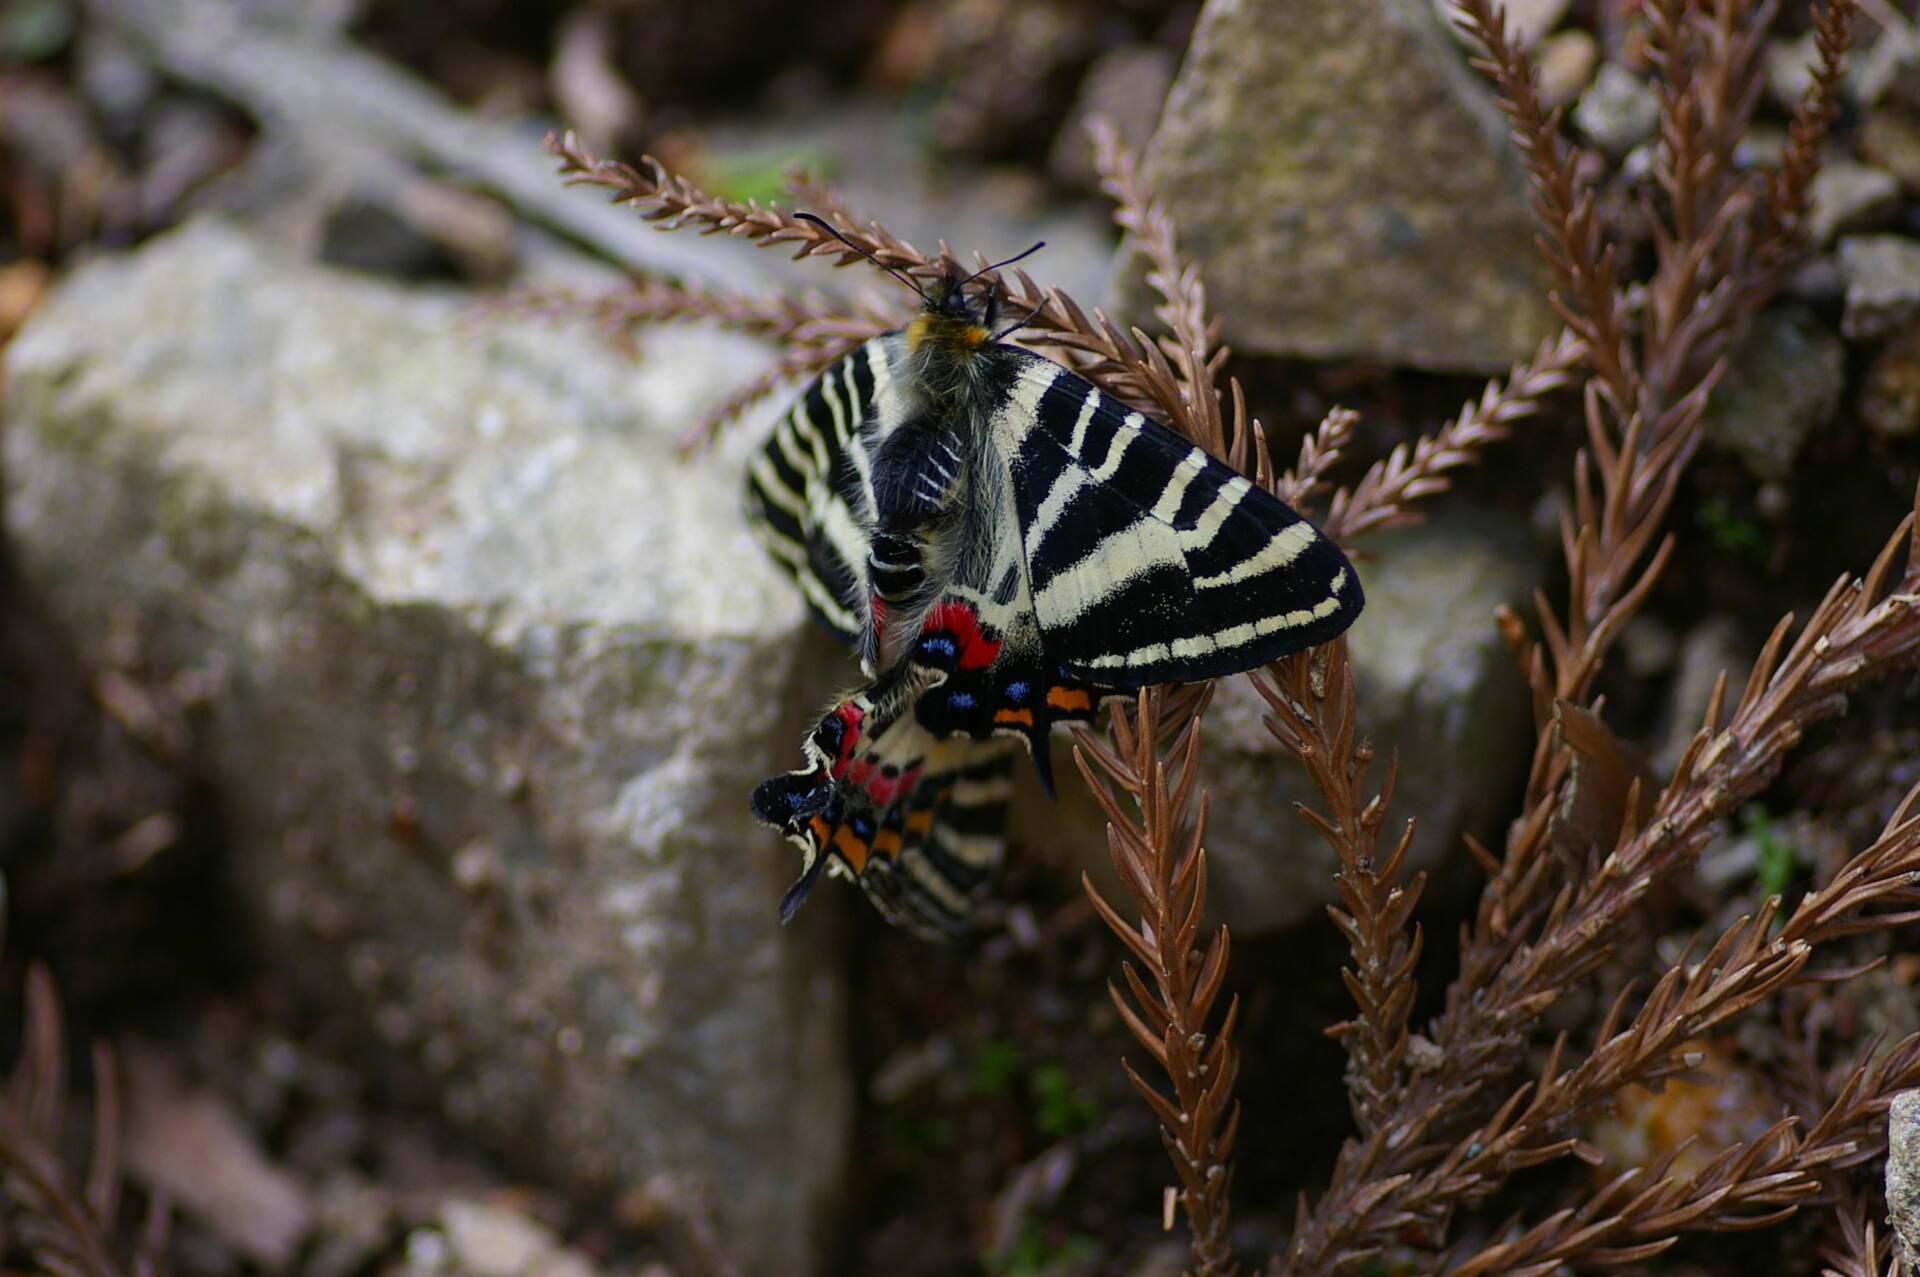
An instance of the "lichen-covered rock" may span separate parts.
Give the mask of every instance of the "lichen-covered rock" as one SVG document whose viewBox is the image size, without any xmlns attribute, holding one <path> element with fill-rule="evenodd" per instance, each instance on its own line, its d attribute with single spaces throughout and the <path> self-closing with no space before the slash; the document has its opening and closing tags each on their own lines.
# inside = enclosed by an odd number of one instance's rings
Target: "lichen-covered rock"
<svg viewBox="0 0 1920 1277">
<path fill-rule="evenodd" d="M 1845 306 L 1842 322 L 1843 334 L 1855 340 L 1869 340 L 1889 335 L 1920 319 L 1920 241 L 1885 234 L 1849 236 L 1840 240 L 1838 257 L 1845 288 Z"/>
<path fill-rule="evenodd" d="M 1903 1270 L 1910 1272 L 1920 1265 L 1920 1090 L 1907 1090 L 1894 1095 L 1889 1108 L 1888 1154 L 1885 1175 L 1885 1193 L 1898 1256 Z"/>
<path fill-rule="evenodd" d="M 1297 357 L 1362 359 L 1437 369 L 1492 371 L 1528 356 L 1559 324 L 1548 306 L 1521 169 L 1490 99 L 1426 0 L 1363 0 L 1339 5 L 1306 0 L 1209 0 L 1149 151 L 1149 170 L 1177 220 L 1183 248 L 1199 260 L 1229 341 L 1244 351 Z"/>
<path fill-rule="evenodd" d="M 1886 436 L 1904 436 L 1920 432 L 1920 324 L 1915 324 L 1886 343 L 1874 357 L 1863 378 L 1858 400 L 1858 408 L 1862 421 L 1871 429 Z"/>
<path fill-rule="evenodd" d="M 7 350 L 6 519 L 23 572 L 91 664 L 116 660 L 109 637 L 134 625 L 143 640 L 139 677 L 162 681 L 192 669 L 219 687 L 206 709 L 197 755 L 230 818 L 232 883 L 261 946 L 313 995 L 356 1016 L 438 1075 L 447 1109 L 532 1175 L 645 1190 L 736 1272 L 812 1272 L 846 1154 L 849 1108 L 831 903 L 783 930 L 773 912 L 794 860 L 748 818 L 743 795 L 761 777 L 788 766 L 830 650 L 807 639 L 800 601 L 751 543 L 738 516 L 738 455 L 682 464 L 671 447 L 705 394 L 719 393 L 755 356 L 711 334 L 662 334 L 636 368 L 577 330 L 467 313 L 460 300 L 278 261 L 235 230 L 203 223 L 74 273 Z"/>
<path fill-rule="evenodd" d="M 1659 124 L 1660 106 L 1654 90 L 1642 79 L 1617 63 L 1602 64 L 1594 80 L 1579 100 L 1573 114 L 1574 123 L 1586 137 L 1609 156 L 1619 159 L 1654 136 Z"/>
<path fill-rule="evenodd" d="M 1737 454 L 1755 477 L 1765 480 L 1786 479 L 1805 439 L 1830 421 L 1845 385 L 1846 349 L 1838 336 L 1806 308 L 1788 305 L 1763 309 L 1743 325 L 1731 349 L 1727 371 L 1709 401 L 1704 424 L 1709 440 Z"/>
</svg>

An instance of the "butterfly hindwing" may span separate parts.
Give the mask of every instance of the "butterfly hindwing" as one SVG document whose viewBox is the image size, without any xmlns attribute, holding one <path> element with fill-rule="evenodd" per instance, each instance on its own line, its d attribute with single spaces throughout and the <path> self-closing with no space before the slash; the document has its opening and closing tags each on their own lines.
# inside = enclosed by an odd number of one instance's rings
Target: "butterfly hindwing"
<svg viewBox="0 0 1920 1277">
<path fill-rule="evenodd" d="M 758 785 L 749 801 L 758 818 L 781 829 L 803 852 L 803 873 L 781 904 L 782 919 L 790 918 L 823 872 L 855 880 L 888 921 L 933 938 L 951 938 L 964 932 L 973 910 L 988 890 L 1004 851 L 1003 829 L 1016 743 L 1006 739 L 945 738 L 928 733 L 913 714 L 913 704 L 928 683 L 944 676 L 908 663 L 884 679 L 837 702 L 822 718 L 802 745 L 807 765 Z"/>
<path fill-rule="evenodd" d="M 864 627 L 868 603 L 867 562 L 873 515 L 869 483 L 868 427 L 880 402 L 892 393 L 888 370 L 896 361 L 888 335 L 868 341 L 821 373 L 776 425 L 766 445 L 750 460 L 747 485 L 749 524 L 774 559 L 793 576 L 814 615 L 845 641 L 857 641 Z"/>
</svg>

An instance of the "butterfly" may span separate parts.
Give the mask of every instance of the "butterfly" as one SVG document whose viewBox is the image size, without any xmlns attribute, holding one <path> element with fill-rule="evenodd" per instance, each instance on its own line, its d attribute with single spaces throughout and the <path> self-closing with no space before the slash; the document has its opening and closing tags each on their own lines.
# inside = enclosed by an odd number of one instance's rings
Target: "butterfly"
<svg viewBox="0 0 1920 1277">
<path fill-rule="evenodd" d="M 853 879 L 889 921 L 932 938 L 962 934 L 1000 863 L 1014 756 L 1025 748 L 1050 792 L 1047 740 L 1054 724 L 1091 720 L 1105 701 L 1145 686 L 1232 674 L 1329 640 L 1350 627 L 1364 604 L 1360 583 L 1344 553 L 1307 520 L 1237 471 L 1059 363 L 1000 340 L 1018 328 L 994 332 L 995 294 L 973 303 L 957 270 L 919 292 L 924 307 L 905 327 L 872 338 L 823 371 L 782 418 L 747 468 L 748 517 L 760 542 L 796 582 L 814 615 L 857 651 L 868 682 L 836 701 L 802 741 L 803 767 L 758 785 L 749 806 L 803 850 L 803 873 L 780 904 L 788 920 L 824 873 Z"/>
</svg>

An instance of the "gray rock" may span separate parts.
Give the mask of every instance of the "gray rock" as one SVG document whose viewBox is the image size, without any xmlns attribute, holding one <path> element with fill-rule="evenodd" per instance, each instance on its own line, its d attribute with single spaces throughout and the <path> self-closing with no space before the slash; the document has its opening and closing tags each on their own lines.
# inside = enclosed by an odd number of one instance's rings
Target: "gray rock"
<svg viewBox="0 0 1920 1277">
<path fill-rule="evenodd" d="M 1902 1271 L 1911 1272 L 1920 1266 L 1920 1089 L 1897 1093 L 1890 1103 L 1888 1119 L 1888 1151 L 1885 1175 L 1885 1194 Z"/>
<path fill-rule="evenodd" d="M 1882 435 L 1903 436 L 1920 432 L 1920 324 L 1916 324 L 1889 341 L 1874 357 L 1862 381 L 1858 404 L 1860 416 L 1869 428 Z"/>
<path fill-rule="evenodd" d="M 1812 83 L 1814 66 L 1818 56 L 1814 33 L 1809 30 L 1800 36 L 1770 39 L 1765 50 L 1764 65 L 1768 90 L 1776 103 L 1782 110 L 1790 113 Z"/>
<path fill-rule="evenodd" d="M 453 1198 L 443 1203 L 439 1220 L 448 1242 L 456 1270 L 471 1277 L 524 1277 L 535 1272 L 560 1249 L 560 1240 L 549 1227 L 531 1217 L 503 1206 Z"/>
<path fill-rule="evenodd" d="M 463 302 L 276 260 L 230 228 L 200 223 L 73 273 L 7 350 L 6 516 L 22 572 L 89 664 L 110 663 L 108 636 L 135 618 L 145 645 L 140 677 L 163 682 L 190 670 L 214 685 L 195 754 L 230 820 L 232 886 L 266 960 L 436 1073 L 448 1113 L 490 1140 L 517 1169 L 571 1185 L 644 1185 L 718 1266 L 749 1272 L 811 1272 L 846 1156 L 849 1109 L 832 905 L 819 901 L 790 929 L 773 920 L 795 859 L 747 816 L 743 797 L 756 780 L 788 766 L 824 667 L 794 592 L 764 561 L 737 518 L 739 454 L 681 464 L 671 446 L 703 399 L 753 367 L 752 349 L 707 333 L 660 334 L 636 368 L 578 329 L 466 313 Z"/>
<path fill-rule="evenodd" d="M 1809 311 L 1799 306 L 1776 306 L 1753 316 L 1730 350 L 1727 372 L 1711 396 L 1704 426 L 1711 441 L 1738 454 L 1753 476 L 1764 480 L 1785 478 L 1806 437 L 1831 420 L 1844 388 L 1846 352 L 1842 340 Z"/>
<path fill-rule="evenodd" d="M 1295 357 L 1363 359 L 1437 369 L 1491 371 L 1527 356 L 1559 324 L 1548 306 L 1522 171 L 1506 140 L 1506 125 L 1425 0 L 1379 0 L 1333 5 L 1306 0 L 1209 0 L 1149 152 L 1149 170 L 1176 219 L 1183 246 L 1200 261 L 1228 340 L 1242 350 Z M 1135 277 L 1124 284 L 1125 309 L 1145 314 L 1144 288 Z"/>
<path fill-rule="evenodd" d="M 1876 165 L 1894 174 L 1909 192 L 1920 194 L 1920 117 L 1892 109 L 1883 109 L 1870 114 L 1861 124 L 1858 142 L 1861 154 Z"/>
<path fill-rule="evenodd" d="M 1398 750 L 1399 768 L 1387 830 L 1396 839 L 1409 815 L 1420 820 L 1409 856 L 1409 874 L 1460 852 L 1462 834 L 1491 837 L 1505 801 L 1524 777 L 1531 741 L 1530 707 L 1523 683 L 1492 623 L 1495 606 L 1522 604 L 1538 579 L 1539 554 L 1520 521 L 1442 507 L 1427 524 L 1370 538 L 1367 547 L 1378 555 L 1359 562 L 1368 606 L 1349 636 L 1364 717 L 1360 726 L 1376 747 L 1373 781 L 1377 786 L 1390 751 Z M 1245 677 L 1221 681 L 1204 730 L 1202 776 L 1210 795 L 1207 839 L 1210 913 L 1238 933 L 1251 934 L 1289 926 L 1319 914 L 1333 893 L 1334 856 L 1294 806 L 1321 802 L 1297 764 L 1264 726 L 1267 703 Z M 1101 827 L 1091 800 L 1076 786 L 1064 784 L 1052 825 L 1044 804 L 1025 804 L 1028 841 L 1049 844 L 1067 853 L 1075 880 L 1084 867 L 1111 899 L 1123 899 L 1103 840 L 1086 836 Z M 1065 776 L 1071 764 L 1060 755 L 1055 772 Z"/>
<path fill-rule="evenodd" d="M 1886 227 L 1897 215 L 1901 204 L 1900 181 L 1890 172 L 1852 161 L 1838 160 L 1823 164 L 1810 187 L 1809 235 L 1815 245 L 1824 245 L 1836 235 Z"/>
<path fill-rule="evenodd" d="M 1617 160 L 1623 158 L 1636 147 L 1652 139 L 1659 124 L 1660 108 L 1657 96 L 1647 83 L 1617 63 L 1608 62 L 1602 65 L 1592 83 L 1580 97 L 1573 113 L 1573 121 L 1579 130 L 1602 151 Z"/>
<path fill-rule="evenodd" d="M 1844 238 L 1839 242 L 1839 265 L 1845 285 L 1845 308 L 1842 323 L 1843 334 L 1854 340 L 1868 340 L 1892 334 L 1920 317 L 1920 241 L 1889 235 L 1864 235 Z"/>
</svg>

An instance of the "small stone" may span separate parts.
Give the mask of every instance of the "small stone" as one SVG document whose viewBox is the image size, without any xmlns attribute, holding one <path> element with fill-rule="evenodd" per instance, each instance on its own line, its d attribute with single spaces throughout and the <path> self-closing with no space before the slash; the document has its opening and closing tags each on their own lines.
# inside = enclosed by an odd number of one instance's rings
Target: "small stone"
<svg viewBox="0 0 1920 1277">
<path fill-rule="evenodd" d="M 1894 235 L 1863 235 L 1844 238 L 1839 243 L 1839 265 L 1846 287 L 1842 332 L 1852 340 L 1870 340 L 1900 330 L 1920 315 L 1920 242 Z"/>
<path fill-rule="evenodd" d="M 1652 760 L 1657 773 L 1667 776 L 1702 725 L 1715 683 L 1724 671 L 1732 694 L 1745 685 L 1750 666 L 1750 654 L 1737 626 L 1726 617 L 1710 617 L 1691 629 L 1681 641 L 1679 656 L 1665 711 L 1665 732 Z"/>
<path fill-rule="evenodd" d="M 1920 37 L 1910 25 L 1903 29 L 1885 31 L 1870 44 L 1854 49 L 1848 60 L 1847 88 L 1850 97 L 1862 109 L 1878 107 L 1884 103 L 1920 108 Z"/>
<path fill-rule="evenodd" d="M 1571 0 L 1508 0 L 1502 7 L 1505 15 L 1505 29 L 1509 39 L 1523 50 L 1532 50 L 1563 20 Z M 1455 21 L 1457 10 L 1454 0 L 1433 0 L 1435 12 L 1455 33 L 1457 38 L 1477 53 L 1474 43 L 1460 28 Z"/>
<path fill-rule="evenodd" d="M 1775 102 L 1784 110 L 1790 113 L 1812 82 L 1812 70 L 1817 58 L 1814 34 L 1810 31 L 1798 37 L 1772 39 L 1767 45 L 1764 61 L 1768 89 Z"/>
<path fill-rule="evenodd" d="M 1860 416 L 1869 429 L 1886 436 L 1905 436 L 1920 432 L 1920 325 L 1914 325 L 1888 343 L 1874 358 L 1863 380 L 1858 403 Z"/>
<path fill-rule="evenodd" d="M 1839 160 L 1824 164 L 1811 183 L 1810 195 L 1809 234 L 1815 246 L 1823 245 L 1838 234 L 1883 228 L 1897 216 L 1901 201 L 1900 182 L 1894 175 L 1881 169 L 1851 161 Z"/>
<path fill-rule="evenodd" d="M 1102 117 L 1112 121 L 1136 146 L 1150 135 L 1158 120 L 1178 64 L 1171 51 L 1152 45 L 1123 45 L 1101 54 L 1084 74 L 1076 100 L 1054 140 L 1049 159 L 1049 172 L 1061 184 L 1091 189 L 1097 182 L 1086 125 L 1091 118 Z"/>
<path fill-rule="evenodd" d="M 1888 1151 L 1885 1178 L 1885 1195 L 1903 1271 L 1914 1271 L 1920 1264 L 1920 1090 L 1908 1090 L 1894 1096 L 1889 1107 L 1888 1126 Z"/>
<path fill-rule="evenodd" d="M 1591 86 L 1581 96 L 1573 114 L 1574 124 L 1601 150 L 1616 160 L 1623 158 L 1638 145 L 1651 139 L 1658 128 L 1660 108 L 1657 96 L 1647 83 L 1615 62 L 1602 65 Z"/>
<path fill-rule="evenodd" d="M 1890 109 L 1884 109 L 1868 115 L 1862 124 L 1858 137 L 1858 148 L 1863 157 L 1896 176 L 1910 192 L 1920 193 L 1920 117 Z"/>
<path fill-rule="evenodd" d="M 557 1236 L 546 1226 L 519 1213 L 504 1208 L 453 1198 L 441 1208 L 441 1223 L 458 1269 L 475 1277 L 522 1277 L 560 1248 Z"/>
<path fill-rule="evenodd" d="M 1591 83 L 1600 59 L 1598 41 L 1586 30 L 1573 29 L 1551 35 L 1541 43 L 1534 56 L 1534 63 L 1539 74 L 1541 102 L 1549 109 L 1574 101 Z"/>
<path fill-rule="evenodd" d="M 1844 344 L 1807 309 L 1782 305 L 1756 314 L 1731 347 L 1727 372 L 1711 396 L 1704 426 L 1709 440 L 1738 454 L 1754 477 L 1765 480 L 1784 478 L 1807 435 L 1830 420 L 1845 383 Z"/>
</svg>

